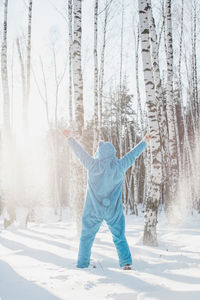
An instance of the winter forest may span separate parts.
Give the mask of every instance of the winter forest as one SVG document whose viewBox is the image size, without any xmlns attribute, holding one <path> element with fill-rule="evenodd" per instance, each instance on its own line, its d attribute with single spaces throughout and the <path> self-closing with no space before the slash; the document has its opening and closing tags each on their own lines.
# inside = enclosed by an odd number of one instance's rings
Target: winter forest
<svg viewBox="0 0 200 300">
<path fill-rule="evenodd" d="M 79 299 L 82 292 L 83 299 L 145 299 L 197 299 L 200 292 L 200 278 L 197 271 L 200 265 L 199 253 L 200 197 L 200 103 L 199 92 L 200 0 L 60 0 L 0 0 L 0 53 L 1 57 L 0 120 L 0 300 L 14 300 L 15 290 L 20 300 L 27 299 L 23 291 L 32 293 L 31 299 Z M 122 203 L 127 225 L 127 234 L 136 257 L 136 274 L 124 275 L 109 269 L 109 260 L 114 254 L 107 248 L 107 259 L 100 257 L 101 247 L 105 246 L 110 236 L 106 227 L 101 230 L 94 248 L 96 252 L 96 266 L 86 274 L 78 272 L 75 268 L 76 257 L 87 183 L 87 173 L 70 149 L 62 132 L 67 128 L 73 129 L 74 136 L 92 157 L 95 153 L 100 140 L 112 142 L 117 151 L 116 156 L 120 159 L 140 142 L 146 134 L 151 134 L 152 138 L 147 148 L 126 172 L 123 186 Z M 51 265 L 49 278 L 45 272 L 33 270 L 31 275 L 19 268 L 24 265 L 23 255 L 30 258 L 27 267 L 36 268 L 38 256 L 41 270 L 44 262 Z M 13 272 L 13 282 L 20 281 L 21 285 L 14 284 L 14 294 L 6 287 L 4 275 Z M 64 250 L 72 251 L 73 246 L 72 262 L 64 262 Z M 155 283 L 166 268 L 170 277 L 162 278 L 162 283 L 156 287 Z M 173 256 L 177 266 L 176 270 L 169 267 Z M 148 271 L 147 260 L 153 266 L 155 274 Z M 69 248 L 64 249 L 66 236 L 69 241 Z M 111 264 L 112 268 L 117 268 L 117 258 L 115 260 Z M 146 273 L 142 278 L 138 273 L 143 269 Z M 110 283 L 110 287 L 106 286 L 104 276 Z M 61 252 L 50 247 L 62 247 Z M 12 264 L 19 257 L 19 265 Z M 160 265 L 161 256 L 164 262 Z M 187 240 L 188 244 L 180 244 Z M 71 272 L 65 273 L 71 267 Z M 39 272 L 43 274 L 36 278 Z"/>
</svg>

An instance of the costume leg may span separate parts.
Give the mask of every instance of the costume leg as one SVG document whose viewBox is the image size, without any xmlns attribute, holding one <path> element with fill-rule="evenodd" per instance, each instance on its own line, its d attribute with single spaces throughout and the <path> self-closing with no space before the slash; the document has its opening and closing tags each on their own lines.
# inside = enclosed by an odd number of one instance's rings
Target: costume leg
<svg viewBox="0 0 200 300">
<path fill-rule="evenodd" d="M 89 215 L 83 215 L 82 220 L 82 229 L 80 241 L 78 258 L 77 267 L 82 268 L 86 268 L 89 266 L 90 262 L 91 250 L 93 242 L 94 242 L 95 236 L 101 226 L 102 220 L 96 218 L 96 217 Z"/>
<path fill-rule="evenodd" d="M 132 264 L 132 259 L 128 244 L 125 235 L 125 220 L 124 215 L 122 209 L 117 213 L 117 215 L 111 218 L 108 218 L 106 221 L 113 236 L 113 241 L 117 250 L 118 255 L 119 259 L 120 267 L 122 267 L 126 265 L 127 264 Z"/>
</svg>

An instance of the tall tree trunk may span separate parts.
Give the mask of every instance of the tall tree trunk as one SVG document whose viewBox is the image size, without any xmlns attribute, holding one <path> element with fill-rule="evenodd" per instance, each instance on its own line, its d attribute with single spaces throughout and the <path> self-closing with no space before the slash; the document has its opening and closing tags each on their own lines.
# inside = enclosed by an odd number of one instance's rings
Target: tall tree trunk
<svg viewBox="0 0 200 300">
<path fill-rule="evenodd" d="M 70 127 L 72 124 L 73 117 L 72 114 L 72 57 L 73 53 L 72 52 L 73 46 L 73 42 L 72 25 L 72 0 L 68 0 L 68 19 L 69 41 L 69 49 L 68 47 L 69 55 L 69 121 Z"/>
<path fill-rule="evenodd" d="M 150 34 L 151 48 L 151 52 L 153 72 L 154 77 L 155 89 L 155 93 L 157 105 L 158 117 L 158 121 L 160 133 L 162 152 L 161 150 L 162 158 L 162 179 L 164 190 L 165 199 L 167 199 L 169 195 L 168 194 L 168 187 L 169 161 L 168 137 L 167 122 L 164 104 L 164 95 L 162 87 L 162 83 L 160 74 L 159 59 L 159 50 L 157 38 L 157 34 L 152 9 L 151 0 L 147 0 L 149 8 L 148 11 L 148 15 Z"/>
<path fill-rule="evenodd" d="M 119 154 L 120 158 L 122 157 L 123 153 L 123 147 L 122 126 L 122 113 L 123 89 L 122 85 L 123 67 L 123 51 L 124 27 L 124 4 L 123 0 L 122 0 L 122 4 L 121 21 L 121 38 L 120 45 L 121 43 L 120 52 L 120 73 L 119 84 L 118 103 L 118 114 L 119 138 Z M 123 186 L 123 198 L 124 200 L 125 183 Z"/>
<path fill-rule="evenodd" d="M 179 47 L 179 53 L 178 72 L 178 78 L 179 94 L 181 110 L 181 115 L 183 122 L 183 133 L 184 139 L 183 137 L 182 155 L 181 174 L 182 175 L 186 174 L 186 165 L 184 157 L 185 157 L 185 152 L 188 152 L 188 157 L 190 158 L 190 162 L 192 166 L 192 169 L 194 169 L 194 165 L 192 156 L 191 151 L 191 146 L 189 140 L 187 126 L 185 112 L 184 113 L 183 95 L 182 90 L 183 92 L 182 79 L 181 71 L 182 61 L 182 53 L 183 35 L 184 15 L 184 0 L 182 0 L 181 9 L 181 29 Z"/>
<path fill-rule="evenodd" d="M 140 116 L 141 127 L 142 135 L 144 134 L 144 120 L 142 108 L 141 98 L 140 93 L 139 76 L 138 68 L 139 62 L 139 31 L 139 27 L 138 25 L 137 34 L 137 40 L 135 37 L 135 49 L 136 47 L 135 56 L 136 73 L 136 80 L 137 96 L 137 100 L 139 108 Z"/>
<path fill-rule="evenodd" d="M 167 0 L 166 5 L 166 21 L 167 29 L 166 27 L 167 55 L 167 75 L 166 98 L 166 108 L 168 124 L 169 147 L 170 161 L 170 172 L 171 170 L 170 179 L 170 195 L 169 200 L 166 204 L 166 210 L 169 216 L 172 212 L 172 206 L 174 199 L 176 191 L 176 186 L 178 175 L 178 166 L 176 134 L 176 121 L 174 100 L 173 93 L 173 54 L 172 31 L 171 7 L 171 0 Z"/>
<path fill-rule="evenodd" d="M 193 17 L 192 23 L 193 23 L 193 32 L 192 41 L 192 71 L 193 77 L 192 75 L 193 87 L 193 93 L 194 111 L 195 123 L 197 123 L 198 104 L 198 96 L 197 79 L 197 67 L 196 50 L 196 13 L 196 1 L 194 0 Z"/>
<path fill-rule="evenodd" d="M 7 24 L 8 12 L 8 0 L 4 0 L 4 10 L 3 33 L 3 38 L 1 52 L 1 73 L 2 81 L 3 103 L 3 124 L 2 147 L 2 152 L 3 156 L 2 165 L 3 173 L 4 175 L 2 179 L 2 183 L 4 191 L 4 199 L 9 216 L 9 220 L 4 219 L 4 228 L 8 227 L 9 225 L 13 223 L 16 217 L 16 205 L 14 197 L 14 193 L 13 189 L 14 185 L 13 171 L 14 159 L 14 145 L 11 133 L 11 114 L 10 101 L 9 88 L 8 77 L 7 54 L 7 28 L 8 22 Z"/>
<path fill-rule="evenodd" d="M 157 231 L 156 233 L 158 207 L 160 199 L 160 191 L 162 174 L 161 167 L 161 161 L 160 136 L 158 123 L 157 116 L 157 106 L 155 93 L 154 86 L 155 88 L 153 75 L 150 48 L 149 37 L 148 14 L 148 5 L 147 1 L 143 0 L 138 0 L 141 38 L 141 46 L 144 76 L 146 96 L 147 110 L 148 120 L 149 126 L 149 130 L 153 137 L 151 143 L 151 154 L 152 158 L 151 173 L 151 182 L 149 187 L 148 185 L 148 191 L 147 195 L 145 212 L 144 219 L 144 232 L 143 241 L 145 245 L 157 246 Z"/>
<path fill-rule="evenodd" d="M 98 143 L 98 120 L 98 58 L 97 47 L 98 29 L 98 0 L 95 0 L 94 13 L 94 124 L 93 137 L 93 153 L 94 153 L 97 147 Z"/>
<path fill-rule="evenodd" d="M 135 36 L 135 49 L 136 47 L 135 55 L 136 77 L 136 81 L 137 97 L 138 109 L 140 113 L 141 132 L 142 136 L 144 136 L 145 127 L 144 116 L 142 108 L 142 104 L 141 100 L 140 91 L 139 72 L 139 67 L 138 69 L 139 63 L 139 48 L 140 34 L 140 30 L 139 25 L 138 23 L 137 30 L 137 39 Z M 150 177 L 146 169 L 150 167 L 148 163 L 147 157 L 147 153 L 144 153 L 143 156 L 145 165 L 146 165 L 145 175 L 144 182 L 144 196 L 146 199 L 146 194 L 147 188 L 146 188 L 148 180 L 149 176 Z M 136 209 L 136 207 L 134 204 L 134 209 Z M 135 182 L 134 180 L 134 184 L 135 186 Z"/>
<path fill-rule="evenodd" d="M 198 126 L 199 124 L 199 120 L 198 122 L 199 116 L 199 110 L 198 91 L 198 85 L 197 66 L 197 53 L 196 49 L 197 39 L 197 25 L 196 4 L 196 0 L 194 0 L 193 6 L 192 17 L 192 62 L 192 99 L 193 113 L 195 124 L 195 135 L 197 138 L 197 130 L 199 130 Z"/>
<path fill-rule="evenodd" d="M 82 77 L 81 54 L 81 34 L 82 30 L 81 23 L 82 0 L 74 0 L 73 3 L 74 28 L 73 47 L 73 54 L 72 58 L 73 72 L 74 95 L 75 109 L 75 117 L 77 128 L 77 136 L 78 134 L 81 140 L 84 124 L 84 119 L 83 96 L 83 81 Z M 77 233 L 80 234 L 81 222 L 81 217 L 83 209 L 84 199 L 84 174 L 83 169 L 79 161 L 75 158 L 73 158 L 72 167 L 72 180 L 71 185 L 72 183 L 73 198 L 72 200 L 74 204 L 76 221 L 77 227 Z"/>
<path fill-rule="evenodd" d="M 103 99 L 103 95 L 104 77 L 104 69 L 105 57 L 106 39 L 107 30 L 108 16 L 108 7 L 107 0 L 106 1 L 105 13 L 104 17 L 103 34 L 103 43 L 102 47 L 100 64 L 99 85 L 99 137 L 101 140 L 102 136 L 102 115 Z"/>
<path fill-rule="evenodd" d="M 28 25 L 27 44 L 27 51 L 26 70 L 26 95 L 23 104 L 23 128 L 25 136 L 26 140 L 28 136 L 29 126 L 29 111 L 30 93 L 30 89 L 31 69 L 31 46 L 32 26 L 32 10 L 33 0 L 29 0 L 28 11 Z M 30 218 L 28 217 L 32 215 L 33 205 L 32 200 L 28 199 L 26 199 L 28 203 L 28 213 L 26 226 Z"/>
<path fill-rule="evenodd" d="M 74 26 L 73 50 L 73 75 L 74 91 L 75 113 L 75 118 L 77 126 L 78 132 L 81 136 L 84 125 L 84 117 L 83 98 L 83 81 L 82 76 L 81 55 L 81 36 L 82 30 L 81 21 L 82 15 L 81 17 L 82 9 L 82 1 L 80 0 L 74 0 L 73 3 Z"/>
<path fill-rule="evenodd" d="M 72 0 L 68 0 L 68 32 L 69 44 L 68 48 L 69 56 L 69 73 L 68 71 L 69 81 L 69 124 L 72 128 L 73 122 L 73 107 L 72 103 L 73 99 L 72 84 L 72 68 L 73 48 L 73 28 L 72 30 L 73 19 L 72 15 L 73 9 L 72 4 Z M 73 198 L 73 193 L 71 185 L 73 176 L 72 170 L 73 164 L 73 160 L 71 151 L 69 149 L 68 153 L 69 163 L 68 168 L 68 172 L 69 176 L 68 179 L 69 185 L 67 197 L 69 199 Z M 71 202 L 69 202 L 71 206 L 72 208 Z"/>
<path fill-rule="evenodd" d="M 24 129 L 28 130 L 28 125 L 29 127 L 28 120 L 29 100 L 30 96 L 30 77 L 31 59 L 31 41 L 32 25 L 31 27 L 32 19 L 32 7 L 33 1 L 31 0 L 29 0 L 28 15 L 28 28 L 27 47 L 27 55 L 26 78 L 26 95 L 25 100 L 23 104 L 23 113 Z"/>
<path fill-rule="evenodd" d="M 8 0 L 5 0 L 4 3 L 4 13 L 3 32 L 3 37 L 1 53 L 1 70 L 2 82 L 3 100 L 4 98 L 3 105 L 3 118 L 4 128 L 8 134 L 9 133 L 10 133 L 11 124 L 10 117 L 10 98 L 9 93 L 8 78 L 7 59 L 7 25 L 8 5 Z"/>
</svg>

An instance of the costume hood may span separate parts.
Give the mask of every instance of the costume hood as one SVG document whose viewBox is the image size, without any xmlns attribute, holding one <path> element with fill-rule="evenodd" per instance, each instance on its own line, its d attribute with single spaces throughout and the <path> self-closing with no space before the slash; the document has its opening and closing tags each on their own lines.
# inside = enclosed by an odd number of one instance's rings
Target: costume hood
<svg viewBox="0 0 200 300">
<path fill-rule="evenodd" d="M 100 141 L 98 145 L 98 147 L 97 152 L 96 152 L 94 157 L 100 159 L 112 158 L 115 157 L 116 153 L 116 150 L 112 143 L 108 142 L 106 142 Z"/>
</svg>

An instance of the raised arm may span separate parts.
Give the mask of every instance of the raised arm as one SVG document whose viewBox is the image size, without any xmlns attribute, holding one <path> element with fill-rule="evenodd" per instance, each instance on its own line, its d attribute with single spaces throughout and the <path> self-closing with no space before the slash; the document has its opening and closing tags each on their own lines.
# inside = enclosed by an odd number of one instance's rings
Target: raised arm
<svg viewBox="0 0 200 300">
<path fill-rule="evenodd" d="M 147 146 L 147 145 L 152 138 L 152 135 L 150 134 L 146 134 L 148 135 L 145 135 L 142 141 L 134 148 L 121 158 L 119 162 L 120 162 L 121 167 L 124 171 L 125 172 L 134 162 L 137 158 L 144 150 Z"/>
<path fill-rule="evenodd" d="M 63 133 L 68 139 L 67 141 L 70 147 L 74 153 L 78 158 L 84 167 L 88 170 L 89 170 L 94 160 L 84 149 L 72 136 L 71 138 L 71 131 L 65 130 L 64 129 Z"/>
<path fill-rule="evenodd" d="M 124 171 L 125 172 L 134 162 L 137 159 L 147 146 L 147 145 L 146 141 L 143 140 L 135 147 L 121 158 L 119 161 L 121 167 Z"/>
<path fill-rule="evenodd" d="M 88 170 L 89 170 L 94 160 L 83 148 L 75 139 L 71 137 L 71 138 L 68 139 L 68 143 L 74 153 L 79 159 L 83 166 Z"/>
</svg>

